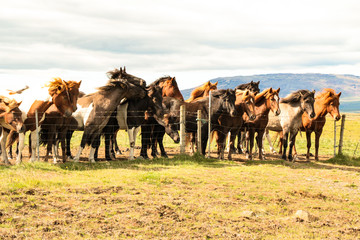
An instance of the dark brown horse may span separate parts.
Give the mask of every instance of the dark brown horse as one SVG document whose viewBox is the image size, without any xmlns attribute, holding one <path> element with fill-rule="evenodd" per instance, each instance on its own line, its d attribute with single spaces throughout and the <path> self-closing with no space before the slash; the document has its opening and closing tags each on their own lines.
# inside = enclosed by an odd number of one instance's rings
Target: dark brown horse
<svg viewBox="0 0 360 240">
<path fill-rule="evenodd" d="M 6 142 L 8 134 L 10 130 L 16 131 L 21 133 L 25 131 L 25 126 L 24 128 L 22 117 L 23 119 L 23 114 L 19 107 L 21 103 L 22 102 L 18 103 L 16 100 L 12 99 L 2 96 L 0 96 L 0 121 L 1 137 L 0 142 L 1 140 L 2 158 L 3 162 L 7 165 L 11 163 L 8 160 L 6 152 Z"/>
<path fill-rule="evenodd" d="M 90 113 L 85 125 L 80 147 L 78 152 L 74 160 L 75 162 L 79 161 L 80 156 L 86 144 L 90 145 L 91 147 L 89 158 L 89 162 L 95 162 L 94 156 L 96 149 L 100 143 L 100 136 L 104 127 L 106 126 L 111 116 L 123 99 L 136 99 L 145 97 L 146 92 L 143 86 L 144 80 L 127 73 L 126 71 L 121 68 L 116 72 L 116 77 L 112 77 L 104 87 L 99 87 L 97 92 L 91 94 L 92 100 Z M 111 74 L 114 76 L 115 72 Z"/>
<path fill-rule="evenodd" d="M 235 91 L 236 97 L 235 105 L 237 113 L 235 117 L 231 117 L 226 114 L 221 114 L 218 120 L 218 124 L 214 126 L 214 136 L 217 142 L 218 154 L 218 159 L 224 159 L 224 151 L 226 140 L 226 135 L 231 131 L 237 132 L 241 127 L 243 123 L 243 114 L 245 114 L 251 119 L 255 119 L 255 102 L 254 95 L 251 91 L 247 90 L 239 90 L 239 89 Z M 232 159 L 231 153 L 233 152 L 229 151 L 228 159 Z"/>
<path fill-rule="evenodd" d="M 255 95 L 260 92 L 259 85 L 260 81 L 256 82 L 252 81 L 251 82 L 243 84 L 238 85 L 235 89 L 244 90 L 248 89 L 249 90 L 255 94 Z"/>
<path fill-rule="evenodd" d="M 157 154 L 157 150 L 156 147 L 158 142 L 161 152 L 161 156 L 167 157 L 167 155 L 163 145 L 163 138 L 166 132 L 175 130 L 170 128 L 166 130 L 163 126 L 159 124 L 155 118 L 150 115 L 146 121 L 141 126 L 141 131 L 142 135 L 141 136 L 142 142 L 141 153 L 141 157 L 148 159 L 147 150 L 151 145 L 152 151 L 151 155 L 156 158 Z M 157 86 L 161 88 L 163 97 L 172 97 L 182 101 L 185 101 L 178 87 L 175 77 L 166 76 L 158 79 L 149 85 L 152 86 Z"/>
<path fill-rule="evenodd" d="M 221 114 L 226 115 L 231 117 L 236 116 L 235 99 L 236 101 L 235 92 L 236 91 L 229 89 L 226 90 L 218 90 L 212 91 L 211 98 L 211 104 L 212 108 L 211 113 L 209 113 L 209 97 L 207 97 L 197 101 L 189 103 L 172 98 L 164 98 L 163 102 L 168 110 L 168 114 L 165 114 L 165 122 L 168 124 L 175 124 L 179 129 L 180 113 L 180 106 L 185 104 L 185 113 L 186 117 L 185 131 L 189 133 L 197 133 L 197 111 L 201 110 L 203 119 L 208 119 L 211 114 L 211 121 L 212 128 L 216 125 L 219 118 Z M 208 137 L 208 123 L 202 125 L 201 130 L 201 134 L 202 154 L 205 155 L 206 144 Z M 192 139 L 195 141 L 195 138 Z"/>
<path fill-rule="evenodd" d="M 247 143 L 248 141 L 247 148 L 248 159 L 252 160 L 252 150 L 254 143 L 254 138 L 256 132 L 257 134 L 256 139 L 259 150 L 259 159 L 262 160 L 263 158 L 262 151 L 262 141 L 265 130 L 269 120 L 268 113 L 269 115 L 270 109 L 277 117 L 280 113 L 279 102 L 279 96 L 280 88 L 276 90 L 269 88 L 256 95 L 255 100 L 255 108 L 256 118 L 252 120 L 245 116 L 244 115 L 245 122 L 245 126 L 248 132 Z"/>
</svg>

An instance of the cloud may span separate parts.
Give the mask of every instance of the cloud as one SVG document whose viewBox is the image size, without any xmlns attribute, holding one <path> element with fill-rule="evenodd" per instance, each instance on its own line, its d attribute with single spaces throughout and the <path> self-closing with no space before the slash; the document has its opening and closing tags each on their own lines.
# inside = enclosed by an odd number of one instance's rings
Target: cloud
<svg viewBox="0 0 360 240">
<path fill-rule="evenodd" d="M 166 74 L 178 74 L 186 78 L 182 84 L 199 85 L 209 77 L 222 75 L 293 71 L 307 71 L 318 72 L 323 70 L 332 71 L 350 71 L 345 73 L 356 74 L 360 60 L 359 47 L 360 34 L 358 28 L 360 4 L 356 1 L 287 1 L 283 0 L 225 1 L 221 2 L 205 1 L 165 1 L 161 0 L 149 1 L 56 1 L 24 0 L 3 4 L 0 12 L 0 69 L 8 74 L 34 70 L 47 72 L 52 71 L 80 73 L 92 80 L 91 74 L 105 72 L 110 68 L 124 65 L 142 75 L 156 77 Z"/>
</svg>

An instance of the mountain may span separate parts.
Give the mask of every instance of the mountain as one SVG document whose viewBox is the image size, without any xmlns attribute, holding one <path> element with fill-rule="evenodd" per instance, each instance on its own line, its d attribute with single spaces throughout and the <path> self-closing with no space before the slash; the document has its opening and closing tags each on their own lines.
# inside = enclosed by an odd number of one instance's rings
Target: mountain
<svg viewBox="0 0 360 240">
<path fill-rule="evenodd" d="M 343 112 L 360 112 L 360 77 L 352 75 L 319 74 L 298 74 L 283 73 L 279 74 L 267 74 L 247 76 L 221 77 L 209 80 L 213 83 L 218 81 L 218 89 L 224 89 L 229 88 L 233 89 L 238 85 L 252 81 L 260 81 L 260 91 L 270 87 L 277 89 L 277 88 L 281 87 L 280 97 L 283 97 L 295 90 L 302 89 L 306 89 L 320 91 L 325 88 L 333 88 L 337 93 L 341 91 L 342 93 L 340 100 L 341 101 L 340 110 Z M 189 98 L 191 92 L 194 88 L 182 90 L 181 91 L 185 99 Z"/>
</svg>

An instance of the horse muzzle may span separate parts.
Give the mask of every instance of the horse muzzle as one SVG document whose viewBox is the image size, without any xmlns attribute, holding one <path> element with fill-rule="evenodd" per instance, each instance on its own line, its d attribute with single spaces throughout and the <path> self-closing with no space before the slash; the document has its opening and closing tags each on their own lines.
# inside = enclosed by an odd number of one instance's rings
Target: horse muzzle
<svg viewBox="0 0 360 240">
<path fill-rule="evenodd" d="M 250 114 L 249 120 L 252 121 L 256 119 L 256 117 L 253 113 L 251 116 Z"/>
<path fill-rule="evenodd" d="M 334 118 L 337 122 L 338 121 L 341 119 L 341 116 L 339 115 Z"/>
<path fill-rule="evenodd" d="M 62 115 L 65 117 L 70 117 L 71 116 L 73 112 L 69 110 L 66 110 L 64 114 Z"/>
<path fill-rule="evenodd" d="M 313 112 L 310 114 L 310 118 L 314 118 L 315 117 L 315 113 Z"/>
<path fill-rule="evenodd" d="M 275 117 L 276 116 L 280 115 L 281 111 L 279 108 L 275 113 Z"/>
<path fill-rule="evenodd" d="M 180 136 L 177 134 L 172 134 L 175 136 L 172 136 L 172 138 L 175 143 L 179 143 L 180 141 Z"/>
<path fill-rule="evenodd" d="M 18 133 L 24 133 L 26 130 L 25 126 L 26 125 L 21 124 L 17 125 L 16 130 Z"/>
</svg>

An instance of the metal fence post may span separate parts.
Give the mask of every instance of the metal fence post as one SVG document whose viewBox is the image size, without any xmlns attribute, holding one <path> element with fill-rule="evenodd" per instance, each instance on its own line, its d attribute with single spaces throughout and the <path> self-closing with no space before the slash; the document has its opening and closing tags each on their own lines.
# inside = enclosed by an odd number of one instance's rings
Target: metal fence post
<svg viewBox="0 0 360 240">
<path fill-rule="evenodd" d="M 208 119 L 208 152 L 207 157 L 210 158 L 211 146 L 210 148 L 211 142 L 211 113 L 212 109 L 211 98 L 211 90 L 209 93 L 209 102 Z"/>
<path fill-rule="evenodd" d="M 35 110 L 35 114 L 36 126 L 36 140 L 37 138 L 36 145 L 36 149 L 37 149 L 36 153 L 32 153 L 35 154 L 37 154 L 37 158 L 38 162 L 40 160 L 39 157 L 39 144 L 40 146 L 39 139 L 39 125 L 38 116 L 38 112 L 39 111 Z"/>
<path fill-rule="evenodd" d="M 180 153 L 183 154 L 185 153 L 186 138 L 185 131 L 185 120 L 186 122 L 185 113 L 185 105 L 181 105 L 183 106 L 180 106 Z"/>
<path fill-rule="evenodd" d="M 197 150 L 200 154 L 202 152 L 201 139 L 201 126 L 202 128 L 201 110 L 198 110 L 197 113 Z"/>
<path fill-rule="evenodd" d="M 338 153 L 339 155 L 342 154 L 343 141 L 343 137 L 345 124 L 345 115 L 342 115 L 341 123 L 340 136 L 339 144 Z"/>
<path fill-rule="evenodd" d="M 334 158 L 336 155 L 336 146 L 337 148 L 336 143 L 336 122 L 334 119 Z"/>
</svg>

